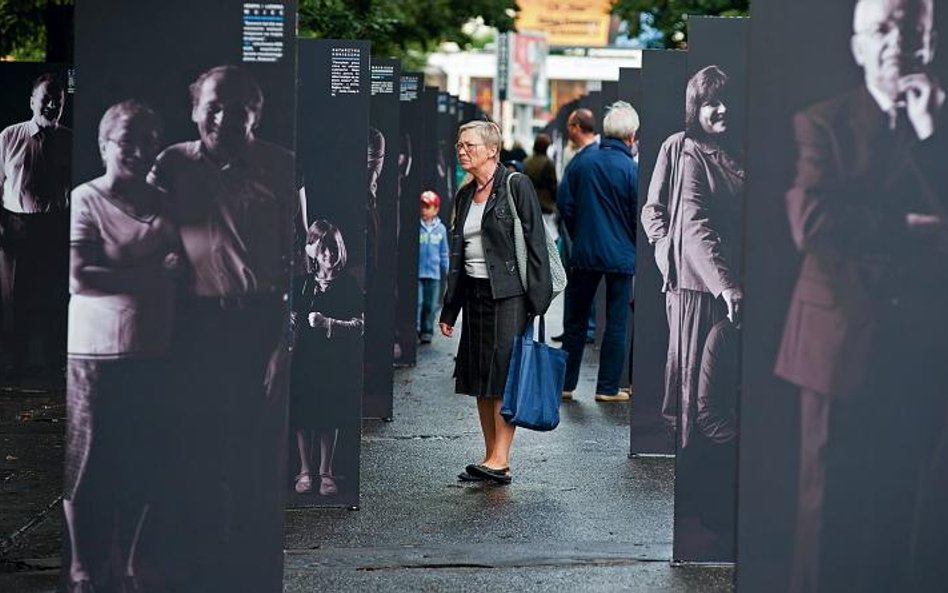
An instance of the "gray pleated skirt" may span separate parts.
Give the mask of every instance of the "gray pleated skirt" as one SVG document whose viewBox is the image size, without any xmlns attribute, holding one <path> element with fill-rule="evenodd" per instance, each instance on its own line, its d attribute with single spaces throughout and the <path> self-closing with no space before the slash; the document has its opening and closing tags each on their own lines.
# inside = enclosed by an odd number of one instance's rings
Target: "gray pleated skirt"
<svg viewBox="0 0 948 593">
<path fill-rule="evenodd" d="M 502 397 L 507 377 L 514 339 L 522 335 L 527 325 L 527 308 L 526 299 L 523 295 L 496 300 L 492 298 L 489 280 L 466 278 L 461 334 L 455 370 L 456 392 L 482 398 L 497 398 Z"/>
</svg>

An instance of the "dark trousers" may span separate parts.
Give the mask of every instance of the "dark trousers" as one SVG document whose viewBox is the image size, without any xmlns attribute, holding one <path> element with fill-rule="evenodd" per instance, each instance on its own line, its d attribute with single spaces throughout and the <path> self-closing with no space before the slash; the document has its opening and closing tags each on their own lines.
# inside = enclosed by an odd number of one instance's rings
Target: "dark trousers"
<svg viewBox="0 0 948 593">
<path fill-rule="evenodd" d="M 914 375 L 886 372 L 903 366 L 891 360 L 880 375 L 872 379 L 863 391 L 850 397 L 828 396 L 805 390 L 801 393 L 801 432 L 797 527 L 791 588 L 792 593 L 833 593 L 837 592 L 880 593 L 896 591 L 920 592 L 929 590 L 912 586 L 910 568 L 924 550 L 912 550 L 913 532 L 916 528 L 920 485 L 924 484 L 935 452 L 938 432 L 945 420 L 945 399 L 943 375 L 944 360 L 939 367 L 920 365 Z M 935 562 L 944 564 L 944 549 L 940 549 Z"/>
<path fill-rule="evenodd" d="M 180 423 L 175 429 L 179 446 L 181 471 L 179 504 L 170 510 L 177 529 L 168 540 L 182 556 L 180 579 L 186 583 L 182 590 L 209 593 L 237 591 L 280 591 L 282 586 L 284 481 L 287 437 L 287 394 L 285 388 L 268 393 L 265 384 L 267 369 L 289 318 L 284 305 L 278 298 L 252 302 L 221 304 L 212 299 L 190 299 L 182 305 L 173 354 L 177 381 L 175 396 L 180 404 Z M 283 372 L 279 382 L 286 387 L 288 377 Z"/>
<path fill-rule="evenodd" d="M 2 309 L 4 344 L 17 375 L 22 374 L 29 360 L 31 337 L 39 338 L 44 358 L 42 368 L 43 374 L 62 378 L 62 369 L 65 363 L 68 300 L 69 216 L 67 212 L 26 214 L 18 214 L 0 209 L 0 297 Z"/>
<path fill-rule="evenodd" d="M 585 342 L 586 326 L 592 304 L 600 279 L 606 277 L 606 325 L 602 340 L 596 394 L 613 395 L 617 393 L 625 359 L 627 355 L 625 338 L 632 283 L 632 275 L 589 270 L 571 269 L 566 290 L 567 302 L 566 321 L 564 332 L 563 349 L 567 351 L 568 357 L 564 391 L 574 391 L 577 385 Z"/>
<path fill-rule="evenodd" d="M 441 292 L 441 283 L 439 279 L 420 278 L 418 285 L 417 331 L 420 336 L 429 336 L 433 335 L 434 329 L 434 317 L 437 310 Z"/>
</svg>

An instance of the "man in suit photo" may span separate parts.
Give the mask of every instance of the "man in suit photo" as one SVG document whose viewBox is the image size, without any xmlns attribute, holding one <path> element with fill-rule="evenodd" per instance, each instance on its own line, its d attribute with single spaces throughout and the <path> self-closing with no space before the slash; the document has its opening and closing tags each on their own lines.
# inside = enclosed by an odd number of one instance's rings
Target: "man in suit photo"
<svg viewBox="0 0 948 593">
<path fill-rule="evenodd" d="M 919 483 L 923 484 L 945 419 L 948 372 L 944 354 L 948 351 L 948 272 L 948 168 L 941 162 L 948 153 L 948 134 L 943 125 L 946 91 L 932 70 L 935 48 L 933 0 L 856 0 L 850 50 L 864 74 L 864 83 L 850 92 L 808 108 L 793 119 L 798 152 L 795 179 L 786 196 L 791 233 L 802 258 L 776 363 L 776 374 L 800 388 L 800 469 L 794 562 L 790 587 L 793 592 L 868 591 L 920 591 L 911 569 Z"/>
</svg>

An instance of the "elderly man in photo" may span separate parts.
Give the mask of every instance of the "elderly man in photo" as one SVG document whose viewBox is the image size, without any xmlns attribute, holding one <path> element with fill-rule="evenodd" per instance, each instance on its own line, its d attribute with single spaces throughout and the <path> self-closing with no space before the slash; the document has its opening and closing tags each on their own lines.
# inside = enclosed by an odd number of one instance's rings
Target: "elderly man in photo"
<svg viewBox="0 0 948 593">
<path fill-rule="evenodd" d="M 629 400 L 629 393 L 619 391 L 619 381 L 627 353 L 625 341 L 633 274 L 635 270 L 635 226 L 637 207 L 638 168 L 631 152 L 639 126 L 639 115 L 629 103 L 618 101 L 612 105 L 604 120 L 604 136 L 598 147 L 587 148 L 569 166 L 557 197 L 557 206 L 573 243 L 569 264 L 563 348 L 569 354 L 563 396 L 570 400 L 578 382 L 588 317 L 600 279 L 606 278 L 606 328 L 603 336 L 595 400 L 602 402 Z"/>
<path fill-rule="evenodd" d="M 58 76 L 47 72 L 35 80 L 29 102 L 33 117 L 28 121 L 12 125 L 0 132 L 0 193 L 3 199 L 0 214 L 0 298 L 2 302 L 4 343 L 12 358 L 11 379 L 16 383 L 25 373 L 29 356 L 31 335 L 40 338 L 44 355 L 43 375 L 60 384 L 63 380 L 68 290 L 67 284 L 69 249 L 69 204 L 72 132 L 60 124 L 64 103 L 64 85 Z"/>
<path fill-rule="evenodd" d="M 948 209 L 948 137 L 943 125 L 946 92 L 932 71 L 935 43 L 933 0 L 859 0 L 855 6 L 851 47 L 856 62 L 864 71 L 864 83 L 849 93 L 811 107 L 795 117 L 798 158 L 795 182 L 786 197 L 792 234 L 803 259 L 786 322 L 775 372 L 801 389 L 800 478 L 796 546 L 791 588 L 794 592 L 922 591 L 911 582 L 912 534 L 919 484 L 923 482 L 946 414 L 948 331 Z"/>
<path fill-rule="evenodd" d="M 194 582 L 200 591 L 279 591 L 282 560 L 282 486 L 280 469 L 284 464 L 288 309 L 286 297 L 289 284 L 293 217 L 298 204 L 292 152 L 255 138 L 265 99 L 259 86 L 247 71 L 233 66 L 219 66 L 202 73 L 191 86 L 192 120 L 197 126 L 201 139 L 171 146 L 158 156 L 150 180 L 170 194 L 191 278 L 182 300 L 174 351 L 182 418 L 187 424 L 181 438 L 186 472 L 184 504 L 191 514 L 186 519 L 196 548 Z"/>
</svg>

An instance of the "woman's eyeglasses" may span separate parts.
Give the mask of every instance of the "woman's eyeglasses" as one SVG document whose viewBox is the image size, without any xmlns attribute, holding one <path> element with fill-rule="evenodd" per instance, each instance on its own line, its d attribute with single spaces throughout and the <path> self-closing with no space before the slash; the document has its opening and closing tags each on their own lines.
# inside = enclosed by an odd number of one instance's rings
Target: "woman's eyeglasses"
<svg viewBox="0 0 948 593">
<path fill-rule="evenodd" d="M 482 146 L 484 144 L 469 143 L 463 142 L 459 142 L 454 146 L 459 153 L 463 149 L 465 152 L 470 153 L 474 147 Z"/>
</svg>

